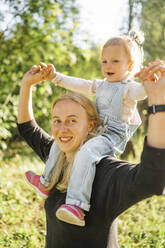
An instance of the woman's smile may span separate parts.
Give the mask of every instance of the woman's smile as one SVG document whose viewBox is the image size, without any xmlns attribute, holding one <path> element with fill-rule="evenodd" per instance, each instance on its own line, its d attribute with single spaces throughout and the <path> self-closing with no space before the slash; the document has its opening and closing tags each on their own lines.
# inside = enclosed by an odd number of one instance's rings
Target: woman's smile
<svg viewBox="0 0 165 248">
<path fill-rule="evenodd" d="M 67 143 L 71 141 L 73 137 L 59 137 L 60 142 L 65 143 Z"/>
<path fill-rule="evenodd" d="M 89 121 L 87 116 L 86 111 L 81 105 L 74 101 L 69 99 L 65 99 L 60 101 L 55 104 L 53 111 L 52 133 L 53 136 L 55 140 L 61 151 L 63 151 L 66 155 L 67 156 L 71 156 L 68 154 L 72 154 L 75 153 L 84 142 L 87 138 L 88 133 L 89 129 Z"/>
</svg>

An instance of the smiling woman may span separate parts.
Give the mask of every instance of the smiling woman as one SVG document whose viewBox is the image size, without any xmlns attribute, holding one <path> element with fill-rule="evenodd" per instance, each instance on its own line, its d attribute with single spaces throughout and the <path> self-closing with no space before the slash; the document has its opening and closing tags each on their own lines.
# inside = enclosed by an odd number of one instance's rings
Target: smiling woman
<svg viewBox="0 0 165 248">
<path fill-rule="evenodd" d="M 43 179 L 47 178 L 49 182 L 49 187 L 48 185 L 47 190 L 52 188 L 56 183 L 58 189 L 63 192 L 67 190 L 68 185 L 74 158 L 76 151 L 81 147 L 84 142 L 96 135 L 98 125 L 101 121 L 98 116 L 98 114 L 95 105 L 87 98 L 82 95 L 76 94 L 68 94 L 56 99 L 52 106 L 52 126 L 51 130 L 55 141 L 52 147 L 53 159 L 51 157 L 51 163 L 49 164 L 49 169 L 47 167 L 43 174 Z M 48 171 L 51 172 L 51 179 L 48 175 Z M 58 159 L 56 158 L 58 153 Z M 54 163 L 56 165 L 54 168 Z"/>
<path fill-rule="evenodd" d="M 55 120 L 52 130 L 55 139 L 54 146 L 54 152 L 50 152 L 51 155 L 46 164 L 45 171 L 41 177 L 31 172 L 26 172 L 26 178 L 33 188 L 36 177 L 38 181 L 38 191 L 43 187 L 50 189 L 52 186 L 52 173 L 55 169 L 58 161 L 58 153 L 59 148 L 65 152 L 65 156 L 71 161 L 73 152 L 79 147 L 74 157 L 72 170 L 67 191 L 66 204 L 61 206 L 56 213 L 57 217 L 61 220 L 68 223 L 83 226 L 85 226 L 85 211 L 89 211 L 91 206 L 90 202 L 93 182 L 95 176 L 96 166 L 102 159 L 110 155 L 115 157 L 123 152 L 128 141 L 140 124 L 141 120 L 137 110 L 137 101 L 145 99 L 146 95 L 145 91 L 142 85 L 133 81 L 131 77 L 135 68 L 139 66 L 141 50 L 138 46 L 136 40 L 137 35 L 134 37 L 129 36 L 117 37 L 113 37 L 108 40 L 103 47 L 102 54 L 102 72 L 105 77 L 105 80 L 97 80 L 91 81 L 67 76 L 56 72 L 54 66 L 41 63 L 42 69 L 45 74 L 47 80 L 52 80 L 55 84 L 77 92 L 96 95 L 96 105 L 99 117 L 103 119 L 104 125 L 104 130 L 101 134 L 85 143 L 88 133 L 94 126 L 92 122 L 88 123 L 85 117 L 85 113 L 80 107 L 77 109 L 76 105 L 70 102 L 65 102 L 66 107 L 61 103 L 57 102 L 57 107 L 55 104 L 53 116 Z M 75 114 L 68 108 L 72 105 Z M 73 119 L 68 118 L 73 115 L 77 118 Z M 83 108 L 88 112 L 89 106 Z M 63 109 L 62 113 L 59 111 Z M 78 211 L 79 215 L 76 214 Z"/>
<path fill-rule="evenodd" d="M 94 121 L 92 120 L 89 121 L 86 111 L 80 104 L 76 102 L 71 99 L 70 100 L 68 95 L 68 99 L 60 99 L 53 104 L 53 111 L 52 116 L 53 114 L 52 127 L 52 134 L 55 140 L 61 151 L 65 152 L 68 161 L 72 161 L 73 160 L 73 156 L 76 150 L 87 140 L 88 134 L 93 129 L 94 125 Z M 97 112 L 94 113 L 97 114 Z"/>
<path fill-rule="evenodd" d="M 111 156 L 102 158 L 96 167 L 96 172 L 92 187 L 92 192 L 90 201 L 91 205 L 90 211 L 86 213 L 85 220 L 87 224 L 83 227 L 79 227 L 84 225 L 84 213 L 75 206 L 69 205 L 67 209 L 63 207 L 67 194 L 58 188 L 61 178 L 65 178 L 69 173 L 65 174 L 65 170 L 61 170 L 59 174 L 59 181 L 54 185 L 49 193 L 45 203 L 47 225 L 46 248 L 61 248 L 65 247 L 72 248 L 83 248 L 85 247 L 96 248 L 118 247 L 116 232 L 116 224 L 115 219 L 128 208 L 137 202 L 154 195 L 159 195 L 164 192 L 165 184 L 165 125 L 161 125 L 165 122 L 165 112 L 157 113 L 150 115 L 148 136 L 145 142 L 140 164 L 137 165 L 121 161 Z M 45 72 L 41 67 L 33 67 L 32 70 L 25 74 L 21 86 L 19 108 L 18 127 L 21 135 L 43 161 L 46 162 L 49 157 L 53 161 L 58 161 L 53 168 L 52 175 L 55 176 L 54 172 L 58 167 L 60 159 L 56 143 L 53 137 L 44 132 L 37 124 L 34 119 L 32 109 L 32 85 L 39 83 L 44 78 Z M 75 151 L 77 146 L 87 139 L 87 133 L 90 129 L 93 118 L 89 118 L 86 108 L 82 109 L 83 106 L 76 100 L 72 102 L 70 99 L 60 100 L 55 103 L 53 110 L 53 117 L 55 117 L 55 124 L 62 124 L 62 128 L 57 128 L 59 132 L 56 137 L 63 150 L 65 145 L 75 139 L 76 146 L 71 146 Z M 165 62 L 158 61 L 141 71 L 139 75 L 144 82 L 144 85 L 149 97 L 149 102 L 151 105 L 160 104 L 165 106 Z M 71 127 L 75 120 L 76 115 L 76 121 L 81 119 L 85 125 L 86 129 L 76 128 L 76 133 Z M 74 225 L 65 223 L 62 218 L 66 218 L 70 221 L 68 217 L 68 211 L 73 212 Z M 99 143 L 96 147 L 102 149 L 103 143 L 99 136 L 88 140 L 82 147 L 99 137 Z M 84 162 L 84 167 L 88 166 L 90 155 L 90 150 L 88 150 L 87 156 L 81 157 Z M 63 168 L 70 168 L 70 162 L 66 160 L 65 152 L 63 152 Z M 39 177 L 34 176 L 30 177 L 34 184 L 40 182 Z M 82 175 L 83 178 L 87 179 L 90 171 L 85 169 L 85 171 Z M 81 181 L 81 177 L 73 177 L 77 184 Z M 159 77 L 153 77 L 153 72 L 160 72 Z M 86 185 L 84 180 L 83 185 L 79 185 L 76 190 L 81 191 L 81 186 Z M 79 173 L 79 168 L 75 166 L 74 170 Z M 65 112 L 60 114 L 60 108 Z M 62 102 L 65 102 L 65 110 Z M 94 114 L 96 120 L 99 118 Z M 66 151 L 71 151 L 68 147 Z M 87 194 L 89 188 L 87 184 Z M 69 109 L 66 104 L 71 107 Z M 79 99 L 78 95 L 75 96 Z"/>
</svg>

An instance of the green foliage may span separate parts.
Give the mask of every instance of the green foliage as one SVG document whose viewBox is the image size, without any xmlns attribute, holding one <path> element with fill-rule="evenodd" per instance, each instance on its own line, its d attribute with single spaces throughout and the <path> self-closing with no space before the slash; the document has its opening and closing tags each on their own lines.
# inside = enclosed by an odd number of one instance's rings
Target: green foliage
<svg viewBox="0 0 165 248">
<path fill-rule="evenodd" d="M 159 58 L 160 59 L 164 60 L 165 58 L 165 53 L 164 55 L 165 47 L 165 1 L 163 0 L 129 0 L 128 3 L 128 21 L 124 22 L 123 29 L 125 30 L 126 23 L 127 25 L 127 29 L 126 34 L 131 28 L 135 29 L 134 28 L 140 27 L 144 33 L 145 37 L 144 46 L 144 51 L 145 59 L 144 64 L 146 64 L 151 61 Z"/>
<path fill-rule="evenodd" d="M 23 156 L 21 161 L 20 158 L 21 164 L 16 165 L 18 157 L 9 164 L 5 163 L 2 169 L 0 166 L 0 173 L 2 177 L 0 185 L 0 197 L 1 201 L 0 208 L 0 247 L 4 247 L 19 248 L 24 247 L 28 248 L 45 247 L 45 218 L 43 209 L 44 203 L 42 199 L 41 199 L 32 191 L 29 188 L 25 183 L 23 176 L 24 171 L 28 169 L 27 164 L 27 160 L 24 160 Z M 35 165 L 35 170 L 39 169 L 40 163 L 34 160 L 33 159 L 33 164 L 31 160 L 31 165 Z"/>
<path fill-rule="evenodd" d="M 131 29 L 136 29 L 138 26 L 144 32 L 145 40 L 143 45 L 144 53 L 144 61 L 143 66 L 148 65 L 148 62 L 152 61 L 156 59 L 160 59 L 165 60 L 165 52 L 164 54 L 165 48 L 165 0 L 128 0 L 128 17 L 127 21 L 122 24 L 122 33 L 127 33 Z M 142 124 L 135 135 L 136 137 L 136 143 L 142 134 L 146 136 L 147 122 L 147 110 L 146 112 L 147 105 L 147 101 L 141 101 L 138 103 L 138 107 L 142 120 Z M 128 148 L 122 156 L 125 159 L 129 157 L 133 151 L 133 149 L 129 149 L 130 145 L 129 141 L 127 148 Z M 136 154 L 135 146 L 133 145 L 135 152 Z"/>
<path fill-rule="evenodd" d="M 0 48 L 1 46 L 0 61 L 1 65 L 0 70 L 1 79 L 0 84 L 0 151 L 8 148 L 18 137 L 16 124 L 17 120 L 17 114 L 19 90 L 22 78 L 24 73 L 29 70 L 32 65 L 37 64 L 41 61 L 54 64 L 57 71 L 71 75 L 81 76 L 85 78 L 95 78 L 100 72 L 100 65 L 97 47 L 92 51 L 85 52 L 74 44 L 74 39 L 79 23 L 79 12 L 76 0 L 46 0 L 32 1 L 33 0 L 24 1 L 12 0 L 2 1 L 7 7 L 6 13 L 3 9 L 0 12 L 0 24 L 3 23 L 7 10 L 12 17 L 12 20 L 5 29 L 0 30 Z M 48 132 L 50 128 L 50 114 L 51 104 L 54 99 L 61 94 L 65 94 L 66 90 L 54 86 L 46 82 L 34 87 L 33 102 L 35 117 L 40 125 Z"/>
<path fill-rule="evenodd" d="M 165 217 L 164 196 L 159 197 L 153 197 L 145 200 L 128 209 L 125 213 L 120 216 L 119 221 L 119 242 L 121 248 L 164 248 L 165 246 L 165 238 L 164 219 Z"/>
<path fill-rule="evenodd" d="M 149 61 L 157 59 L 165 59 L 165 52 L 164 54 L 165 48 L 165 4 L 164 0 L 144 0 L 146 1 L 142 1 L 142 5 L 141 22 L 142 28 L 145 34 L 145 41 L 144 46 L 146 62 L 148 63 Z"/>
</svg>

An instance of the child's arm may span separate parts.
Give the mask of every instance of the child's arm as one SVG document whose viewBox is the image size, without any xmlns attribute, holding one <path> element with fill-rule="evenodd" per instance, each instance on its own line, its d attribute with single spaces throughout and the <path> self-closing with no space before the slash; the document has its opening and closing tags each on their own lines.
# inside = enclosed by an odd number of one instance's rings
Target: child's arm
<svg viewBox="0 0 165 248">
<path fill-rule="evenodd" d="M 79 93 L 90 95 L 95 95 L 96 93 L 96 89 L 102 84 L 103 80 L 95 80 L 93 81 L 79 78 L 68 76 L 65 75 L 57 72 L 52 64 L 48 65 L 48 68 L 46 64 L 42 63 L 40 63 L 44 71 L 49 71 L 49 75 L 48 73 L 47 76 L 46 80 L 49 80 L 53 82 L 56 86 L 60 86 L 66 89 Z"/>
<path fill-rule="evenodd" d="M 51 81 L 57 86 L 59 86 L 64 87 L 64 88 L 78 93 L 90 95 L 95 95 L 96 93 L 96 88 L 98 87 L 98 83 L 97 80 L 93 81 L 83 79 L 74 77 L 68 76 L 65 75 L 60 73 L 56 73 L 56 77 Z"/>
<path fill-rule="evenodd" d="M 138 101 L 143 100 L 148 97 L 147 96 L 147 95 L 145 90 L 142 84 L 141 83 L 131 82 L 132 83 L 128 83 L 127 88 L 128 86 L 128 91 L 127 91 L 128 96 L 130 99 Z"/>
</svg>

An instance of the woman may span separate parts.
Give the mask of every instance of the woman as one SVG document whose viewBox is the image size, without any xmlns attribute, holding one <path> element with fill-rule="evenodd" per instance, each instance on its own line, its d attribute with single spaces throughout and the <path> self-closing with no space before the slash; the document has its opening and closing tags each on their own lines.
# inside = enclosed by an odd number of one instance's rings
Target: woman
<svg viewBox="0 0 165 248">
<path fill-rule="evenodd" d="M 162 107 L 150 108 L 150 112 L 154 109 L 164 111 L 149 115 L 149 120 L 148 135 L 145 141 L 143 153 L 141 159 L 141 163 L 138 165 L 128 163 L 111 157 L 103 159 L 97 167 L 93 188 L 91 202 L 92 207 L 90 212 L 86 216 L 86 226 L 82 228 L 59 221 L 55 215 L 56 210 L 65 202 L 66 193 L 62 193 L 55 185 L 52 189 L 50 194 L 45 203 L 47 223 L 47 227 L 46 248 L 82 248 L 86 247 L 95 248 L 105 248 L 109 245 L 110 248 L 118 247 L 116 235 L 116 228 L 115 219 L 124 211 L 137 202 L 153 195 L 162 195 L 165 187 L 165 111 L 165 106 Z M 43 161 L 47 160 L 50 149 L 53 143 L 53 138 L 47 134 L 35 123 L 33 115 L 31 100 L 31 91 L 32 85 L 37 84 L 43 72 L 39 67 L 33 67 L 31 71 L 25 74 L 21 85 L 19 109 L 18 121 L 18 125 L 20 133 L 36 153 L 40 156 Z M 148 95 L 149 105 L 165 105 L 165 62 L 159 61 L 155 61 L 148 68 L 144 68 L 139 74 L 144 84 L 145 89 Z M 77 130 L 75 136 L 78 141 L 71 152 L 70 150 L 64 151 L 64 147 L 59 145 L 60 149 L 66 153 L 69 161 L 73 156 L 74 153 L 82 143 L 87 140 L 87 133 L 93 130 L 94 122 L 85 117 L 88 114 L 84 108 L 82 117 L 85 127 L 84 132 Z M 58 119 L 62 125 L 63 131 L 67 131 L 65 125 L 67 116 L 78 115 L 70 101 L 71 106 L 66 109 L 62 108 L 65 100 L 61 100 L 54 105 L 53 112 L 53 117 L 61 117 Z M 63 141 L 72 138 L 72 135 L 65 137 L 54 133 L 61 132 L 61 128 L 52 128 L 55 138 L 57 137 Z M 159 71 L 160 75 L 158 79 L 153 77 L 153 73 Z M 77 106 L 79 114 L 80 107 L 77 102 Z M 62 104 L 62 107 L 57 105 L 58 103 Z"/>
</svg>

